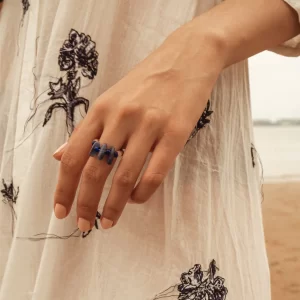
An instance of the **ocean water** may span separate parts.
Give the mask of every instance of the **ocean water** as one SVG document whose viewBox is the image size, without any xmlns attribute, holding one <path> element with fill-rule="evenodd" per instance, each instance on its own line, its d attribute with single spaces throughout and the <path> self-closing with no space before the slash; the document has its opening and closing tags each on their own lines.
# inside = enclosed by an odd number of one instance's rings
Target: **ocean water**
<svg viewBox="0 0 300 300">
<path fill-rule="evenodd" d="M 265 182 L 275 181 L 300 180 L 300 126 L 256 126 L 254 129 L 255 146 L 262 161 Z"/>
</svg>

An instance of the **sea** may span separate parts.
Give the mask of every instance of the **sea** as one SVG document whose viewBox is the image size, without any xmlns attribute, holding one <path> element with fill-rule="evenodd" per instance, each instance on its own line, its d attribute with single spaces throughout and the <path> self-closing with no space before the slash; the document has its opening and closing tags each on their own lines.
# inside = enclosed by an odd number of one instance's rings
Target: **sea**
<svg viewBox="0 0 300 300">
<path fill-rule="evenodd" d="M 292 181 L 300 181 L 300 126 L 254 126 L 254 133 L 255 147 L 261 159 L 263 168 L 264 180 L 265 182 Z"/>
</svg>

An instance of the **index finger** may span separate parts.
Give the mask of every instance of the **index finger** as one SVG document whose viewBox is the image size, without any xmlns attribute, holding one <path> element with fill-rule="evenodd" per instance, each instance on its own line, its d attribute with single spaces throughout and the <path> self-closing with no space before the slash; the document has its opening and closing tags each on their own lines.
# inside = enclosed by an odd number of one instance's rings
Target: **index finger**
<svg viewBox="0 0 300 300">
<path fill-rule="evenodd" d="M 59 171 L 59 176 L 54 198 L 54 211 L 57 218 L 61 219 L 67 216 L 71 209 L 79 182 L 82 171 L 89 157 L 89 152 L 92 145 L 92 141 L 100 136 L 103 128 L 99 118 L 94 118 L 92 114 L 88 114 L 77 131 L 75 135 L 72 135 L 67 145 L 61 158 L 60 170 Z"/>
</svg>

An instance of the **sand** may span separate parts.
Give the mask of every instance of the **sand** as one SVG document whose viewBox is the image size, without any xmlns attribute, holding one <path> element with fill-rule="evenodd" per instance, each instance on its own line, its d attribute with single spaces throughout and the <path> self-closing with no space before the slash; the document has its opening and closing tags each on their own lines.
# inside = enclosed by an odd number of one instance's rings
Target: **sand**
<svg viewBox="0 0 300 300">
<path fill-rule="evenodd" d="M 272 300 L 300 300 L 300 182 L 294 183 L 287 183 L 265 184 L 264 191 L 263 213 L 264 217 L 265 232 L 269 262 L 271 271 L 272 289 Z"/>
</svg>

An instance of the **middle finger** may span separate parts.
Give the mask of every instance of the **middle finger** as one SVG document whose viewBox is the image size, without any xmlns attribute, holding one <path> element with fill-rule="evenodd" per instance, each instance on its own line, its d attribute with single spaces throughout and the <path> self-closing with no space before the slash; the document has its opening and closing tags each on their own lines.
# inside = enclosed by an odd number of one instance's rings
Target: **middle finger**
<svg viewBox="0 0 300 300">
<path fill-rule="evenodd" d="M 107 161 L 109 157 L 108 154 L 102 154 L 102 158 L 100 160 L 101 150 L 105 152 L 105 147 L 108 149 L 119 149 L 125 142 L 125 137 L 118 132 L 111 134 L 105 129 L 101 138 L 101 143 L 96 142 L 93 146 L 100 147 L 100 151 L 94 153 L 94 155 L 90 153 L 91 156 L 88 160 L 83 170 L 82 175 L 77 203 L 77 210 L 78 226 L 80 230 L 84 232 L 90 230 L 94 224 L 96 212 L 97 212 L 98 206 L 105 182 L 112 169 L 116 159 L 114 157 L 110 165 Z"/>
</svg>

